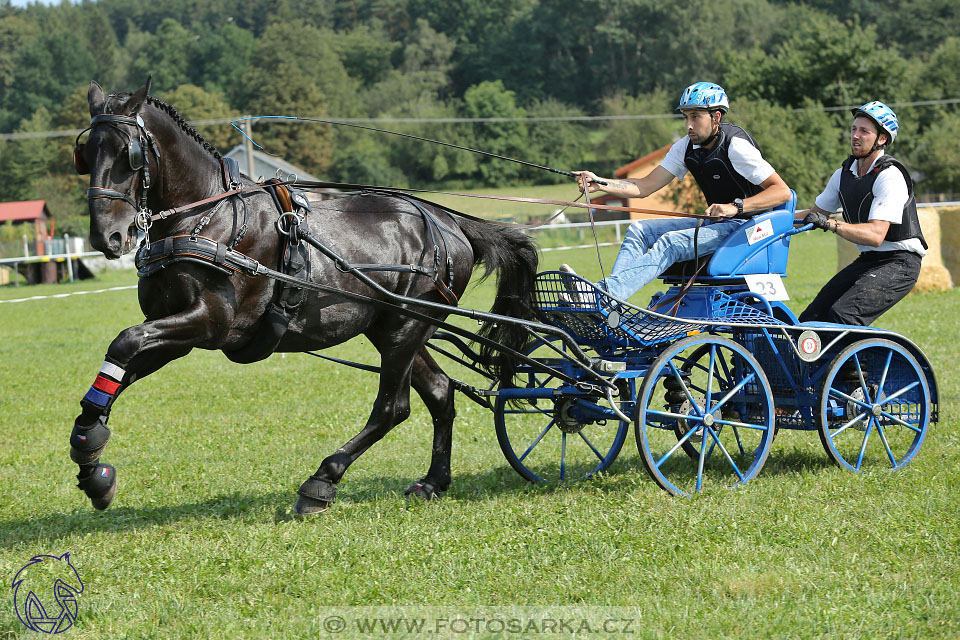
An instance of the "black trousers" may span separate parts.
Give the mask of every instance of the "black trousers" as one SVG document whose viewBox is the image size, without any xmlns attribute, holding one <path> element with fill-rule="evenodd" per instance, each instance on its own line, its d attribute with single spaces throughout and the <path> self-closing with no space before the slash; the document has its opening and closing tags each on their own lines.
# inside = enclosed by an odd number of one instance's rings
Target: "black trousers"
<svg viewBox="0 0 960 640">
<path fill-rule="evenodd" d="M 896 251 L 863 251 L 859 257 L 829 280 L 812 302 L 799 317 L 799 322 L 818 321 L 860 326 L 870 325 L 880 316 L 908 294 L 916 283 L 921 268 L 921 256 L 911 251 L 900 250 Z"/>
</svg>

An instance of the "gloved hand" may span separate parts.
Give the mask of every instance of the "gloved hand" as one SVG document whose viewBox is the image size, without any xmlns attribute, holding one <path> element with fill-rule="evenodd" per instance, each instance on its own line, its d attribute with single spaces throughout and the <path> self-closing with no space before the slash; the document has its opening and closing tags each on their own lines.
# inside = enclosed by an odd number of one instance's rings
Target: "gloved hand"
<svg viewBox="0 0 960 640">
<path fill-rule="evenodd" d="M 811 211 L 803 219 L 804 224 L 813 224 L 815 228 L 818 228 L 824 231 L 830 231 L 832 227 L 829 217 L 817 211 Z"/>
</svg>

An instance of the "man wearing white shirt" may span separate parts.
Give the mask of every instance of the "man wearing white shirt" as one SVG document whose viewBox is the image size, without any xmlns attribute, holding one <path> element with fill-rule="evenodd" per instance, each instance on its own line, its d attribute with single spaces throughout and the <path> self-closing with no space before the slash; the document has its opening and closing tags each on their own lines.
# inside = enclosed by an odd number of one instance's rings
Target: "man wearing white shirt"
<svg viewBox="0 0 960 640">
<path fill-rule="evenodd" d="M 610 276 L 598 284 L 616 299 L 626 300 L 676 262 L 693 259 L 696 253 L 705 254 L 710 252 L 751 217 L 788 201 L 791 196 L 789 188 L 762 155 L 755 141 L 741 127 L 722 121 L 729 104 L 725 90 L 715 83 L 696 82 L 683 92 L 677 110 L 684 118 L 688 134 L 673 145 L 659 165 L 642 179 L 602 179 L 607 185 L 597 185 L 598 175 L 588 171 L 573 172 L 581 187 L 626 198 L 643 198 L 659 190 L 675 179 L 682 179 L 689 171 L 694 177 L 708 204 L 705 214 L 719 218 L 698 228 L 698 221 L 688 218 L 637 221 L 629 226 Z M 573 272 L 564 264 L 560 270 Z"/>
<path fill-rule="evenodd" d="M 870 324 L 910 292 L 916 283 L 927 247 L 920 228 L 912 181 L 906 168 L 894 158 L 885 154 L 884 148 L 895 140 L 899 127 L 897 115 L 882 102 L 874 101 L 853 110 L 854 120 L 851 130 L 851 155 L 831 177 L 824 191 L 817 197 L 813 208 L 798 213 L 797 217 L 825 231 L 830 231 L 855 244 L 862 253 L 855 261 L 839 272 L 827 283 L 799 318 L 800 322 L 821 321 L 861 326 Z M 842 210 L 842 221 L 828 218 L 837 209 Z"/>
</svg>

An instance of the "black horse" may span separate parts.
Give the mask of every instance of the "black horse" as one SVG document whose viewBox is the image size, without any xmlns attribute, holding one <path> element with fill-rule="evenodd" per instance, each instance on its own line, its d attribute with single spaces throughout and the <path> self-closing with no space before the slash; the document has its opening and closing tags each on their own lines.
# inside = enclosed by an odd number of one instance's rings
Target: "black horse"
<svg viewBox="0 0 960 640">
<path fill-rule="evenodd" d="M 274 351 L 293 352 L 324 349 L 364 334 L 381 354 L 379 389 L 369 418 L 359 433 L 326 459 L 300 487 L 296 510 L 300 514 L 321 512 L 335 500 L 336 486 L 350 464 L 410 414 L 409 392 L 411 383 L 429 410 L 434 424 L 432 459 L 426 475 L 405 493 L 433 500 L 449 487 L 452 425 L 455 416 L 453 384 L 425 348 L 452 297 L 462 295 L 475 266 L 485 265 L 484 277 L 496 270 L 498 285 L 492 312 L 517 318 L 532 318 L 530 298 L 537 267 L 537 247 L 519 231 L 450 214 L 440 207 L 390 194 L 360 194 L 315 203 L 307 216 L 285 215 L 273 196 L 245 176 L 231 175 L 228 164 L 172 107 L 149 95 L 150 80 L 136 92 L 108 95 L 93 81 L 87 94 L 92 121 L 88 140 L 76 146 L 74 157 L 79 172 L 89 171 L 90 244 L 111 259 L 132 250 L 139 228 L 147 231 L 148 244 L 140 249 L 139 301 L 146 321 L 121 332 L 109 346 L 101 371 L 83 401 L 71 435 L 71 457 L 79 465 L 78 484 L 97 509 L 107 509 L 116 492 L 116 469 L 99 461 L 110 432 L 106 425 L 113 402 L 125 388 L 196 348 L 222 351 L 232 360 L 249 363 Z M 323 284 L 326 290 L 299 289 L 267 277 L 251 277 L 212 255 L 206 263 L 182 248 L 199 237 L 213 253 L 239 255 L 277 269 L 293 264 L 300 278 Z M 318 240 L 352 264 L 367 264 L 366 274 L 380 289 L 367 283 L 315 248 L 301 250 L 300 261 L 289 259 L 296 248 L 289 238 L 296 231 Z M 487 322 L 480 335 L 513 349 L 523 349 L 524 335 L 516 327 Z M 388 300 L 393 293 L 431 303 L 416 314 L 402 313 L 411 305 L 370 304 Z M 484 366 L 495 375 L 503 375 L 510 365 L 486 344 Z M 151 270 L 146 263 L 159 255 L 164 268 Z M 296 230 L 277 222 L 300 223 Z M 381 271 L 374 264 L 394 265 Z"/>
</svg>

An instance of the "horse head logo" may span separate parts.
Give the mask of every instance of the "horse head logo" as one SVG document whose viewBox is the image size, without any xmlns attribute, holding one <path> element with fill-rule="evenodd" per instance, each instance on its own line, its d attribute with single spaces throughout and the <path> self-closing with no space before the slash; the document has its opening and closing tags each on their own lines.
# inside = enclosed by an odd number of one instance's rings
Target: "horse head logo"
<svg viewBox="0 0 960 640">
<path fill-rule="evenodd" d="M 60 633 L 71 627 L 77 618 L 78 606 L 77 596 L 83 592 L 84 587 L 77 571 L 70 561 L 70 554 L 65 552 L 62 556 L 40 555 L 33 557 L 30 562 L 19 570 L 13 580 L 14 600 L 17 616 L 24 625 L 32 631 L 50 634 Z"/>
</svg>

